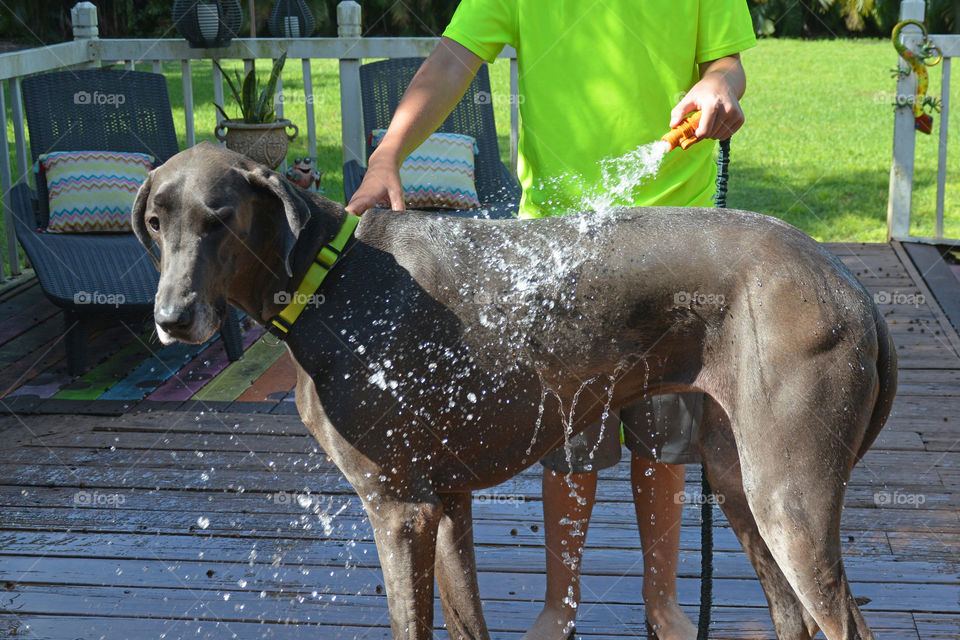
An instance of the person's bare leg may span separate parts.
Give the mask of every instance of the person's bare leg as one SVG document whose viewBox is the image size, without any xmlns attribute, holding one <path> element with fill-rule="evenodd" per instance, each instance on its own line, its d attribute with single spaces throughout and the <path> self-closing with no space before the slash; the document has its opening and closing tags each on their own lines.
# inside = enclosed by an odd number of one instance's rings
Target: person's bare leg
<svg viewBox="0 0 960 640">
<path fill-rule="evenodd" d="M 577 473 L 566 475 L 544 468 L 542 486 L 546 559 L 546 582 L 545 605 L 534 624 L 521 640 L 565 640 L 573 628 L 580 599 L 580 569 L 587 529 L 595 499 L 597 476 L 595 472 Z"/>
<path fill-rule="evenodd" d="M 634 501 L 643 554 L 644 569 L 643 592 L 647 619 L 660 640 L 695 640 L 697 629 L 678 605 L 676 579 L 679 554 L 680 526 L 683 503 L 676 497 L 682 495 L 684 490 L 684 466 L 658 463 L 634 454 L 631 460 L 631 473 Z"/>
</svg>

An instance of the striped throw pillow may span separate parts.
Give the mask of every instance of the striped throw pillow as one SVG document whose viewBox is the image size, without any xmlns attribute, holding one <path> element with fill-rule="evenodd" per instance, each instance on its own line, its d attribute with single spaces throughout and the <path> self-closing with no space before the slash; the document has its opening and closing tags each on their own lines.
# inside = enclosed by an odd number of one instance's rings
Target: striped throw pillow
<svg viewBox="0 0 960 640">
<path fill-rule="evenodd" d="M 480 207 L 475 184 L 475 156 L 478 152 L 475 138 L 466 135 L 450 133 L 434 133 L 409 155 L 400 168 L 400 175 L 406 206 L 410 208 L 430 209 L 434 208 L 463 209 Z M 371 146 L 376 147 L 382 139 L 386 130 L 376 129 L 371 134 Z"/>
<path fill-rule="evenodd" d="M 49 223 L 46 231 L 53 233 L 95 233 L 131 231 L 130 215 L 137 191 L 152 167 L 154 159 L 151 155 L 129 152 L 89 151 L 50 152 L 39 157 L 39 165 L 45 179 L 49 198 Z"/>
</svg>

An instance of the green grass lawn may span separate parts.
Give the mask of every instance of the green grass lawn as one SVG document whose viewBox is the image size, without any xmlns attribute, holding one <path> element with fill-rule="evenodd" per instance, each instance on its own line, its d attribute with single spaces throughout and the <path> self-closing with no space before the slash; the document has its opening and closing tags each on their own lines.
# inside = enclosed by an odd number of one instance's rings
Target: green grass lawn
<svg viewBox="0 0 960 640">
<path fill-rule="evenodd" d="M 894 80 L 889 73 L 897 58 L 888 41 L 864 40 L 813 41 L 765 40 L 743 55 L 749 84 L 743 103 L 748 122 L 733 139 L 729 206 L 771 214 L 792 223 L 820 241 L 883 241 L 885 236 L 887 191 L 892 145 Z M 318 135 L 319 166 L 324 172 L 322 186 L 327 197 L 343 201 L 338 62 L 330 60 L 313 61 L 314 100 Z M 912 233 L 932 236 L 936 181 L 937 136 L 918 136 Z M 301 136 L 291 144 L 288 158 L 307 154 L 305 103 L 299 60 L 289 60 L 284 74 L 285 114 L 301 128 Z M 193 86 L 197 140 L 213 140 L 214 116 L 210 62 L 193 64 Z M 947 195 L 946 236 L 960 238 L 960 146 L 950 153 Z M 181 148 L 186 145 L 179 62 L 165 66 Z M 509 163 L 509 108 L 504 100 L 495 105 L 502 157 Z M 509 88 L 507 63 L 502 61 L 491 66 L 494 94 L 505 95 Z M 960 145 L 960 114 L 955 110 L 950 127 L 953 144 Z M 931 94 L 940 95 L 940 67 L 931 70 Z M 960 104 L 960 82 L 953 81 L 953 104 Z M 267 73 L 267 61 L 259 61 L 258 70 Z M 7 134 L 12 141 L 12 123 Z"/>
<path fill-rule="evenodd" d="M 828 41 L 766 40 L 743 55 L 749 86 L 743 102 L 747 123 L 732 141 L 730 206 L 754 210 L 782 218 L 822 241 L 884 241 L 889 172 L 891 166 L 894 109 L 891 104 L 896 82 L 889 73 L 897 57 L 888 41 Z M 912 234 L 932 236 L 934 231 L 937 147 L 939 116 L 935 118 L 934 136 L 918 135 L 913 210 Z M 960 115 L 954 107 L 950 127 L 951 150 L 947 177 L 945 236 L 960 238 Z M 941 68 L 931 68 L 930 93 L 939 96 Z M 950 101 L 960 105 L 960 86 L 954 72 Z"/>
</svg>

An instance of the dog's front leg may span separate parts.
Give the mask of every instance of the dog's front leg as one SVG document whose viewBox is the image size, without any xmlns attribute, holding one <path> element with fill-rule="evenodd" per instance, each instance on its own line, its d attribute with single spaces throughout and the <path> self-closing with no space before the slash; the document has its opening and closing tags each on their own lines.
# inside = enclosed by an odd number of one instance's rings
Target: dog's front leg
<svg viewBox="0 0 960 640">
<path fill-rule="evenodd" d="M 448 633 L 452 640 L 489 640 L 489 635 L 483 614 L 479 593 L 473 540 L 471 492 L 442 495 L 443 511 L 440 522 L 437 542 L 436 575 Z"/>
<path fill-rule="evenodd" d="M 437 532 L 442 510 L 439 501 L 404 502 L 396 498 L 377 498 L 366 503 L 367 512 L 371 522 L 384 576 L 394 640 L 427 640 L 433 637 L 433 602 L 434 568 Z"/>
</svg>

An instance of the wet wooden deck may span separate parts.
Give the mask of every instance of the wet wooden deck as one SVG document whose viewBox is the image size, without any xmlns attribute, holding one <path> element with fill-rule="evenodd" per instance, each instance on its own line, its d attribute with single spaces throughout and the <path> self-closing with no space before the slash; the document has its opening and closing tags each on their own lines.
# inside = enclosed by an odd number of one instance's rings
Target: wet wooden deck
<svg viewBox="0 0 960 640">
<path fill-rule="evenodd" d="M 112 329 L 93 337 L 105 359 L 80 380 L 66 376 L 57 340 L 62 321 L 31 286 L 8 292 L 0 310 L 0 405 L 9 412 L 0 417 L 0 478 L 0 637 L 52 639 L 187 638 L 389 638 L 386 599 L 370 528 L 352 491 L 292 413 L 290 364 L 280 350 L 268 351 L 250 332 L 248 357 L 228 366 L 216 343 L 197 350 L 156 351 L 127 328 Z M 900 389 L 891 421 L 851 479 L 843 522 L 845 561 L 856 596 L 869 598 L 864 614 L 883 640 L 953 640 L 960 637 L 960 343 L 913 266 L 890 245 L 830 245 L 880 299 L 895 336 L 900 357 Z M 495 638 L 517 638 L 538 613 L 544 584 L 538 467 L 475 498 L 480 583 L 487 618 Z M 584 563 L 584 594 L 578 638 L 642 637 L 641 564 L 625 463 L 603 473 Z M 758 581 L 723 517 L 717 511 L 713 639 L 774 637 Z M 689 507 L 683 522 L 680 599 L 695 616 L 699 594 L 699 522 L 696 508 Z M 697 468 L 690 468 L 690 487 L 696 487 Z M 926 295 L 922 303 L 901 296 Z"/>
</svg>

